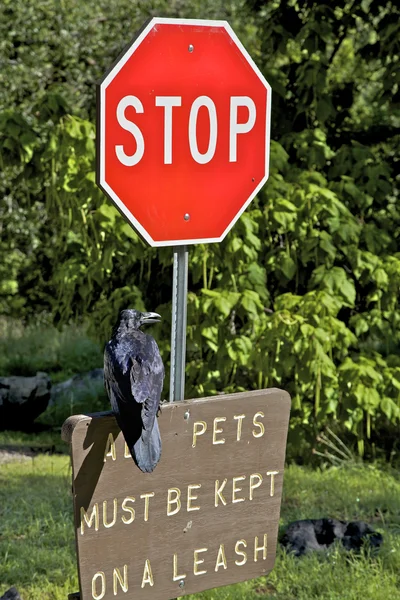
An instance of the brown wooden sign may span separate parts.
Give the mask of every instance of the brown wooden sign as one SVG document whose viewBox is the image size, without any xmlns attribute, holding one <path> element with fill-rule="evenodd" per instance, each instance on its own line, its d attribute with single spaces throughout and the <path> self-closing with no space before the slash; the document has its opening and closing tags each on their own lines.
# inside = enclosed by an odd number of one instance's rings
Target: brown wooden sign
<svg viewBox="0 0 400 600">
<path fill-rule="evenodd" d="M 73 416 L 64 423 L 63 437 L 72 447 L 74 506 L 81 600 L 110 600 L 117 597 L 127 600 L 164 600 L 256 577 L 268 573 L 273 567 L 275 559 L 290 403 L 289 394 L 277 388 L 174 403 L 163 406 L 159 420 L 162 442 L 162 460 L 151 475 L 143 473 L 135 466 L 112 413 Z"/>
</svg>

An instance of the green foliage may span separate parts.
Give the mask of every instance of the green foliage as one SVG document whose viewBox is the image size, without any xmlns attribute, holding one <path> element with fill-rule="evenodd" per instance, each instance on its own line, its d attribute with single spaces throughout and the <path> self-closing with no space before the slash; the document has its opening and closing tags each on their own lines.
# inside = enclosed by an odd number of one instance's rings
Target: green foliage
<svg viewBox="0 0 400 600">
<path fill-rule="evenodd" d="M 53 382 L 61 381 L 75 374 L 83 373 L 102 366 L 103 358 L 102 352 L 98 344 L 87 337 L 83 328 L 75 326 L 64 327 L 60 330 L 50 325 L 33 325 L 26 327 L 22 327 L 10 320 L 2 320 L 1 325 L 0 348 L 0 376 L 20 375 L 25 376 L 35 375 L 37 371 L 44 371 L 49 373 Z"/>
<path fill-rule="evenodd" d="M 107 338 L 119 308 L 130 306 L 159 310 L 164 318 L 164 326 L 154 329 L 166 363 L 169 357 L 171 278 L 171 251 L 148 249 L 95 186 L 94 79 L 99 78 L 146 17 L 154 14 L 185 17 L 228 18 L 273 87 L 271 165 L 268 183 L 221 245 L 191 247 L 188 316 L 187 397 L 276 385 L 290 390 L 293 400 L 291 441 L 303 455 L 320 427 L 328 422 L 337 430 L 343 427 L 357 440 L 360 453 L 377 441 L 373 434 L 396 425 L 400 417 L 400 315 L 399 310 L 400 272 L 397 144 L 400 130 L 398 52 L 399 11 L 392 2 L 370 0 L 355 5 L 349 0 L 332 3 L 257 2 L 212 2 L 120 1 L 111 11 L 104 1 L 81 4 L 63 0 L 57 6 L 48 0 L 41 0 L 25 10 L 19 2 L 3 2 L 0 22 L 5 79 L 0 96 L 8 99 L 0 116 L 0 156 L 4 168 L 0 183 L 6 201 L 1 210 L 4 235 L 1 240 L 0 303 L 3 313 L 29 319 L 43 310 L 51 313 L 56 323 L 89 316 L 92 329 L 102 343 Z"/>
</svg>

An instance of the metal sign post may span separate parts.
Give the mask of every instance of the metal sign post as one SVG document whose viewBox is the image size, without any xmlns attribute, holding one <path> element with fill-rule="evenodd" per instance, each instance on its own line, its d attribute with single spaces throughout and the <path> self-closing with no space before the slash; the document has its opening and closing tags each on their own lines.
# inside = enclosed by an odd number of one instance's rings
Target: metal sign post
<svg viewBox="0 0 400 600">
<path fill-rule="evenodd" d="M 173 258 L 173 278 L 172 301 L 171 353 L 170 380 L 170 388 L 169 401 L 171 402 L 184 400 L 185 386 L 185 368 L 186 346 L 187 304 L 188 280 L 188 251 L 186 246 L 179 246 L 174 249 Z"/>
</svg>

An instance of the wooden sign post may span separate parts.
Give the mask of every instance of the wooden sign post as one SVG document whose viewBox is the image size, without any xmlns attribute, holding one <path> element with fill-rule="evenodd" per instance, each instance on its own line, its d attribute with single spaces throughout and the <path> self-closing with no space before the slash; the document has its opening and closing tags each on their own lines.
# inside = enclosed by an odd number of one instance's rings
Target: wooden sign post
<svg viewBox="0 0 400 600">
<path fill-rule="evenodd" d="M 72 416 L 63 425 L 63 438 L 71 444 L 73 475 L 74 512 L 80 588 L 80 600 L 110 600 L 115 597 L 127 600 L 164 600 L 265 575 L 273 568 L 276 550 L 290 403 L 289 394 L 276 388 L 173 403 L 164 405 L 159 420 L 163 448 L 161 461 L 152 474 L 142 473 L 134 464 L 112 413 Z"/>
</svg>

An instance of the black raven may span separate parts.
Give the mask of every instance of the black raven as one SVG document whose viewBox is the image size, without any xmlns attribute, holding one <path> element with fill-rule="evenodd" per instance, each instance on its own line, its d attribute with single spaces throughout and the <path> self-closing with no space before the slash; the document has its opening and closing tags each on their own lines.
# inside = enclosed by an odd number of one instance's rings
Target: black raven
<svg viewBox="0 0 400 600">
<path fill-rule="evenodd" d="M 104 355 L 104 376 L 105 386 L 114 414 L 135 462 L 143 472 L 152 472 L 161 458 L 161 441 L 157 418 L 164 377 L 164 368 L 158 347 L 154 339 L 140 330 L 141 325 L 158 322 L 162 318 L 156 313 L 129 309 L 121 311 L 118 322 L 114 328 L 111 339 L 106 345 Z"/>
</svg>

